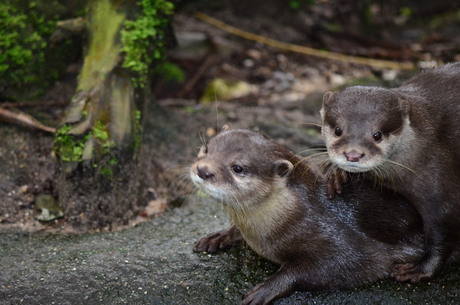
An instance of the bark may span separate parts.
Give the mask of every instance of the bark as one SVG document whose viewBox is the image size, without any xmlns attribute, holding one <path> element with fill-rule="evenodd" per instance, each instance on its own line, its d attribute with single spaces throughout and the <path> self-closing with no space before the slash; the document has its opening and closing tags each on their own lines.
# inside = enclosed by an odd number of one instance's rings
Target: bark
<svg viewBox="0 0 460 305">
<path fill-rule="evenodd" d="M 141 181 L 142 173 L 139 166 L 139 149 L 135 149 L 135 143 L 140 137 L 140 122 L 136 121 L 136 111 L 143 110 L 150 95 L 147 89 L 134 88 L 129 71 L 121 67 L 123 57 L 120 33 L 128 12 L 139 10 L 135 2 L 129 1 L 101 0 L 89 0 L 88 5 L 88 13 L 86 20 L 88 43 L 83 67 L 79 76 L 79 83 L 63 122 L 64 129 L 56 136 L 55 146 L 60 165 L 58 172 L 57 193 L 60 204 L 68 221 L 81 226 L 84 231 L 103 227 L 111 230 L 121 224 L 127 224 L 139 211 L 145 203 L 142 199 L 143 190 Z"/>
</svg>

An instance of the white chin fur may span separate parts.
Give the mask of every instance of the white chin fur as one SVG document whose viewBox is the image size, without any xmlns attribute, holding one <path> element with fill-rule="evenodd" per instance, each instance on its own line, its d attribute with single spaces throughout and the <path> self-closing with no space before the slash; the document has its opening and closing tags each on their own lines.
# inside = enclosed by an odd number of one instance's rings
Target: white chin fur
<svg viewBox="0 0 460 305">
<path fill-rule="evenodd" d="M 365 172 L 369 171 L 374 167 L 368 165 L 357 162 L 351 162 L 339 160 L 333 160 L 334 163 L 340 168 L 346 171 L 356 173 L 361 172 Z"/>
<path fill-rule="evenodd" d="M 221 200 L 223 201 L 225 196 L 219 189 L 214 187 L 214 186 L 208 184 L 202 179 L 199 176 L 192 174 L 191 177 L 192 180 L 195 185 L 196 186 L 202 191 L 211 197 L 215 199 Z"/>
</svg>

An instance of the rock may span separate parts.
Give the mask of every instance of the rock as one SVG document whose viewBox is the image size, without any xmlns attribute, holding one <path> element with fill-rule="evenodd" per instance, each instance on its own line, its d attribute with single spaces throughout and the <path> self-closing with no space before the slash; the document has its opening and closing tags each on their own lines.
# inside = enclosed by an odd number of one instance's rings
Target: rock
<svg viewBox="0 0 460 305">
<path fill-rule="evenodd" d="M 42 195 L 37 197 L 34 206 L 34 216 L 37 220 L 42 221 L 50 221 L 64 216 L 63 210 L 59 205 L 54 196 L 50 195 Z"/>
<path fill-rule="evenodd" d="M 206 103 L 211 102 L 218 100 L 228 100 L 238 98 L 249 94 L 254 92 L 254 88 L 249 84 L 243 81 L 236 81 L 219 78 L 216 78 L 208 84 L 201 98 L 200 97 L 200 102 Z"/>
</svg>

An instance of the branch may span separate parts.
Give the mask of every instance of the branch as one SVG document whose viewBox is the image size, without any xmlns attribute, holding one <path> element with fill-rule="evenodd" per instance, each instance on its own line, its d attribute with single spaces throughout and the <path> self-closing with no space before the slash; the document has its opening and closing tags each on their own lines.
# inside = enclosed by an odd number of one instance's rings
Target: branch
<svg viewBox="0 0 460 305">
<path fill-rule="evenodd" d="M 26 114 L 19 112 L 13 112 L 0 107 L 0 120 L 2 120 L 11 123 L 18 123 L 25 126 L 33 128 L 38 129 L 52 133 L 56 133 L 56 129 L 51 127 L 46 126 L 42 124 L 38 121 L 32 117 Z"/>
<path fill-rule="evenodd" d="M 44 102 L 40 101 L 28 101 L 24 102 L 4 102 L 0 103 L 0 108 L 15 108 L 36 107 L 43 107 L 62 106 L 66 106 L 70 103 L 67 101 L 48 101 Z"/>
<path fill-rule="evenodd" d="M 281 49 L 313 56 L 352 63 L 360 64 L 382 68 L 387 68 L 403 70 L 409 70 L 414 68 L 414 64 L 409 62 L 405 63 L 383 60 L 348 55 L 316 49 L 283 42 L 268 38 L 248 32 L 242 30 L 226 24 L 219 20 L 215 19 L 200 12 L 196 12 L 194 16 L 199 19 L 235 35 L 254 41 L 258 42 Z"/>
</svg>

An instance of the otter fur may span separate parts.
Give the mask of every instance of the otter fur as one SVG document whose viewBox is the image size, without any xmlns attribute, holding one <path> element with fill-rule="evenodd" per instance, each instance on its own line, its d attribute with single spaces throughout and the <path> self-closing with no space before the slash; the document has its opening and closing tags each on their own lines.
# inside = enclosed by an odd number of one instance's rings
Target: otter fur
<svg viewBox="0 0 460 305">
<path fill-rule="evenodd" d="M 197 188 L 222 204 L 230 216 L 232 224 L 229 228 L 202 238 L 194 247 L 195 252 L 213 252 L 239 244 L 242 239 L 258 254 L 281 265 L 277 272 L 248 292 L 241 304 L 271 304 L 274 300 L 288 296 L 295 291 L 328 291 L 353 287 L 390 276 L 395 264 L 420 259 L 425 251 L 421 217 L 408 201 L 393 192 L 374 192 L 372 183 L 353 179 L 344 189 L 342 196 L 329 200 L 326 194 L 327 184 L 316 165 L 296 155 L 259 132 L 238 129 L 222 131 L 203 146 L 189 171 L 191 179 Z"/>
<path fill-rule="evenodd" d="M 351 86 L 335 93 L 329 92 L 325 94 L 321 111 L 323 121 L 322 130 L 332 167 L 349 172 L 360 173 L 377 183 L 400 193 L 413 204 L 423 219 L 426 248 L 424 256 L 418 261 L 406 260 L 404 264 L 397 264 L 393 275 L 397 281 L 409 280 L 413 283 L 430 279 L 440 270 L 460 241 L 460 63 L 453 63 L 434 69 L 428 70 L 412 78 L 396 89 L 388 89 L 379 87 Z M 333 177 L 342 177 L 333 173 Z"/>
</svg>

